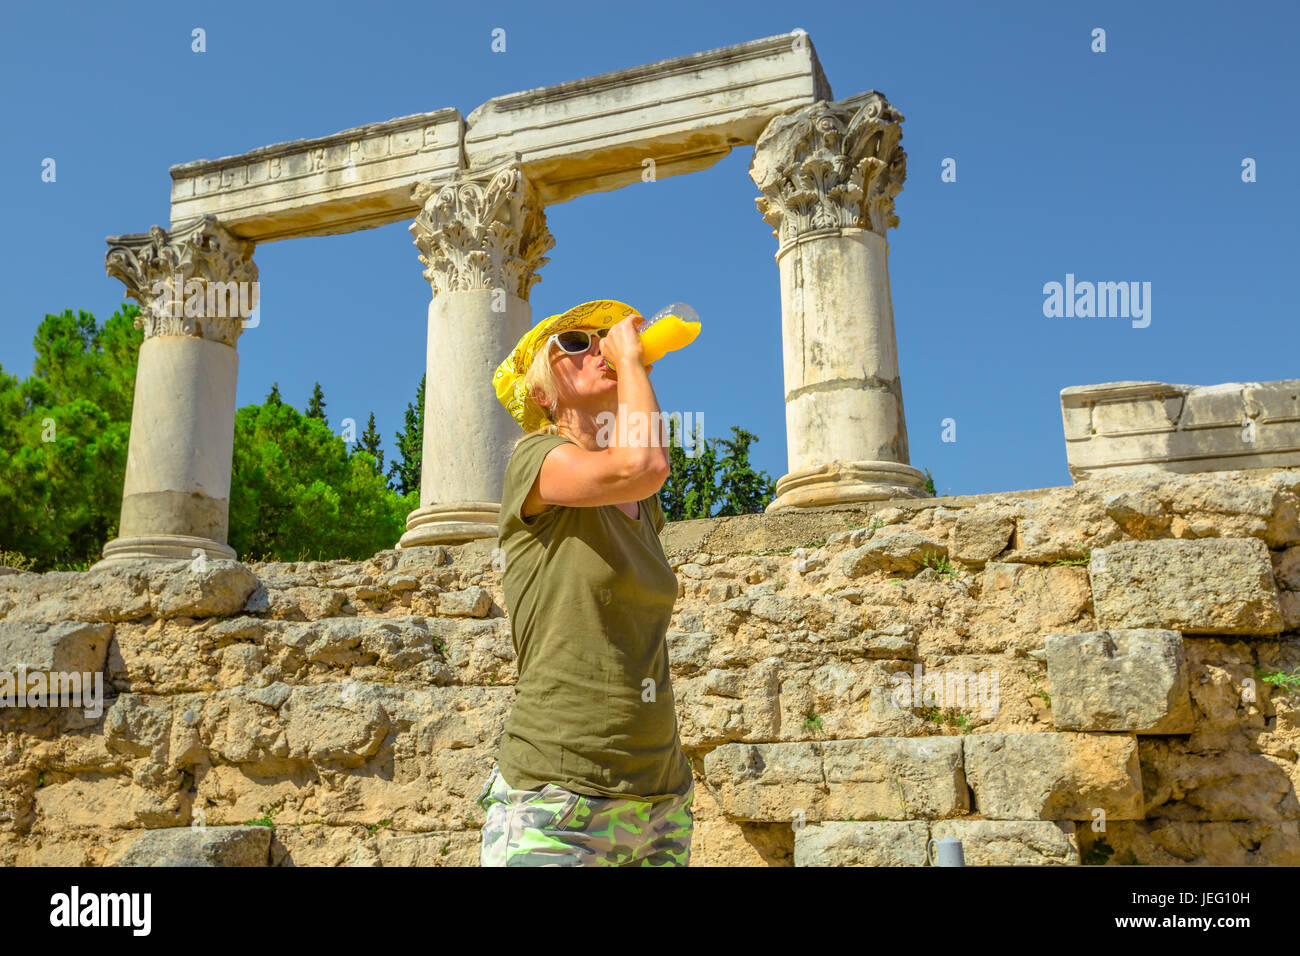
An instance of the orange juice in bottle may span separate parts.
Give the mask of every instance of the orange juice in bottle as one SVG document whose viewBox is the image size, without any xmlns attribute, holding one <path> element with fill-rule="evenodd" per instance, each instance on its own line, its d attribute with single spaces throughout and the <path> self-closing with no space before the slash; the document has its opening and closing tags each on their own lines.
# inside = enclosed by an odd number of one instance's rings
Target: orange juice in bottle
<svg viewBox="0 0 1300 956">
<path fill-rule="evenodd" d="M 687 304 L 678 302 L 661 309 L 647 322 L 639 322 L 639 337 L 642 347 L 642 365 L 651 365 L 669 352 L 680 349 L 692 343 L 700 333 L 701 323 L 695 310 Z M 605 367 L 613 369 L 606 361 Z"/>
</svg>

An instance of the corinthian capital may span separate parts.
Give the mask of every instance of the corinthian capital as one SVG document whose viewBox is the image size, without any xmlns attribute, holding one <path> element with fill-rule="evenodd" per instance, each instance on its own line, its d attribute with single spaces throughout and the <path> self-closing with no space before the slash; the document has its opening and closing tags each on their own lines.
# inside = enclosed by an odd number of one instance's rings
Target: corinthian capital
<svg viewBox="0 0 1300 956">
<path fill-rule="evenodd" d="M 424 205 L 410 229 L 435 296 L 451 291 L 503 288 L 526 301 L 533 285 L 542 278 L 536 273 L 549 259 L 543 255 L 556 244 L 546 225 L 544 208 L 533 185 L 527 180 L 517 159 L 486 170 L 460 171 L 451 182 L 422 183 L 414 189 L 413 197 Z"/>
<path fill-rule="evenodd" d="M 210 215 L 197 218 L 170 230 L 155 225 L 149 232 L 109 237 L 105 271 L 125 283 L 128 296 L 139 302 L 143 310 L 134 323 L 145 331 L 145 338 L 164 335 L 186 335 L 202 337 L 234 347 L 248 314 L 256 306 L 258 269 L 251 259 L 255 243 L 237 238 Z"/>
<path fill-rule="evenodd" d="M 887 228 L 898 225 L 893 199 L 902 188 L 906 172 L 906 154 L 900 145 L 902 116 L 879 93 L 873 91 L 836 102 L 822 101 L 773 117 L 757 140 L 749 169 L 751 177 L 763 194 L 755 203 L 782 245 L 814 230 L 839 227 L 863 227 L 883 236 Z"/>
</svg>

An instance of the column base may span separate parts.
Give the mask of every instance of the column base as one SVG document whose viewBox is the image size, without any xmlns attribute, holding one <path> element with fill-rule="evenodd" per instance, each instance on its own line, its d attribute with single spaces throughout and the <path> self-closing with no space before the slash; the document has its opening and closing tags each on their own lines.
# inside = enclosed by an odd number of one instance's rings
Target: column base
<svg viewBox="0 0 1300 956">
<path fill-rule="evenodd" d="M 235 560 L 236 552 L 224 543 L 202 537 L 183 535 L 160 534 L 152 535 L 119 537 L 107 543 L 103 550 L 103 558 L 89 569 L 93 571 L 126 563 L 142 561 L 173 561 L 194 559 L 196 549 L 209 558 Z"/>
<path fill-rule="evenodd" d="M 398 542 L 397 548 L 458 544 L 482 538 L 497 538 L 500 503 L 484 501 L 462 501 L 429 505 L 412 512 L 407 519 L 407 531 Z"/>
<path fill-rule="evenodd" d="M 789 473 L 778 479 L 776 486 L 777 495 L 763 513 L 784 509 L 803 508 L 900 498 L 923 498 L 932 496 L 925 490 L 926 478 L 924 473 L 908 465 L 887 461 L 837 461 L 811 468 Z"/>
</svg>

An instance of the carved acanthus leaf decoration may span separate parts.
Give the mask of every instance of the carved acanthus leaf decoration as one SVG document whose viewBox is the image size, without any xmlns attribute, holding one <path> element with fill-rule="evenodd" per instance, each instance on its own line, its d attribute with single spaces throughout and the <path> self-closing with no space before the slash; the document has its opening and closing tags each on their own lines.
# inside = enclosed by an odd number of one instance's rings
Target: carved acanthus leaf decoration
<svg viewBox="0 0 1300 956">
<path fill-rule="evenodd" d="M 894 212 L 894 197 L 902 190 L 906 172 L 906 154 L 900 145 L 902 116 L 880 94 L 873 91 L 841 102 L 821 101 L 775 117 L 758 137 L 749 173 L 764 195 L 756 199 L 757 207 L 782 245 L 815 230 L 842 227 L 866 228 L 880 235 L 900 222 Z"/>
<path fill-rule="evenodd" d="M 234 347 L 242 330 L 244 317 L 226 305 L 243 302 L 256 307 L 258 269 L 252 259 L 255 243 L 235 237 L 211 215 L 199 217 L 171 230 L 154 225 L 149 232 L 109 237 L 105 271 L 125 283 L 128 296 L 140 303 L 142 311 L 134 323 L 149 336 L 181 335 L 202 337 Z"/>
<path fill-rule="evenodd" d="M 445 184 L 425 183 L 417 186 L 412 196 L 424 206 L 410 227 L 434 295 L 454 291 L 503 288 L 526 301 L 533 285 L 541 279 L 537 272 L 549 259 L 544 254 L 556 244 L 546 225 L 544 208 L 517 160 L 490 170 L 458 173 L 456 179 Z"/>
</svg>

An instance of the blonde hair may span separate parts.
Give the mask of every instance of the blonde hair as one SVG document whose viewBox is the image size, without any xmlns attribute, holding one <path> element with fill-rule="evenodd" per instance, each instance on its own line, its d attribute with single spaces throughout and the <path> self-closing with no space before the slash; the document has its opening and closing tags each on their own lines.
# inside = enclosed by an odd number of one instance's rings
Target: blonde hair
<svg viewBox="0 0 1300 956">
<path fill-rule="evenodd" d="M 533 432 L 527 432 L 516 439 L 515 448 L 525 438 L 535 434 L 562 435 L 559 426 L 555 421 L 554 412 L 555 404 L 558 400 L 558 391 L 550 359 L 551 351 L 549 338 L 542 348 L 538 350 L 524 375 L 525 395 L 525 409 L 538 411 L 544 420 L 543 424 Z M 536 394 L 540 394 L 549 406 L 539 405 L 536 400 Z"/>
</svg>

